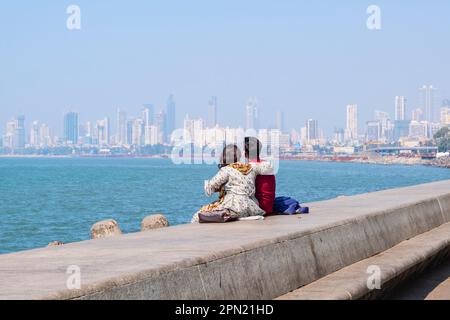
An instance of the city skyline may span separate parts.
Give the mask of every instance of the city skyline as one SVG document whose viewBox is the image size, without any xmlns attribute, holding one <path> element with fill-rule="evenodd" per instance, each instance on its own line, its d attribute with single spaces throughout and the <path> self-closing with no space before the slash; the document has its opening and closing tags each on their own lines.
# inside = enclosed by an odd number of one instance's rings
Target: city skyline
<svg viewBox="0 0 450 320">
<path fill-rule="evenodd" d="M 220 121 L 217 116 L 218 96 L 212 96 L 207 103 L 203 117 L 190 118 L 189 113 L 185 115 L 182 126 L 176 126 L 177 108 L 174 95 L 170 93 L 165 108 L 156 109 L 154 104 L 142 104 L 139 115 L 130 117 L 126 110 L 118 108 L 113 122 L 108 116 L 98 120 L 79 121 L 79 112 L 70 111 L 64 114 L 62 135 L 58 136 L 47 124 L 35 119 L 31 120 L 29 129 L 25 124 L 25 115 L 20 115 L 7 122 L 5 135 L 1 137 L 2 146 L 17 149 L 27 146 L 35 147 L 64 145 L 139 146 L 172 145 L 171 134 L 175 129 L 183 128 L 189 132 L 194 143 L 200 146 L 207 145 L 208 136 L 222 136 L 221 130 L 233 129 L 228 126 L 219 126 Z M 254 129 L 263 135 L 263 140 L 271 140 L 264 136 L 269 134 L 268 130 L 276 130 L 287 146 L 297 143 L 319 145 L 327 141 L 339 145 L 356 146 L 361 143 L 389 143 L 406 139 L 430 139 L 439 128 L 450 125 L 450 100 L 445 98 L 440 106 L 435 104 L 433 93 L 435 89 L 432 85 L 424 85 L 418 89 L 425 102 L 421 105 L 426 111 L 419 108 L 409 110 L 406 104 L 407 98 L 403 96 L 394 96 L 394 118 L 388 112 L 381 110 L 374 110 L 372 118 L 361 125 L 358 104 L 350 104 L 346 105 L 346 124 L 341 130 L 336 125 L 332 136 L 325 135 L 323 127 L 319 126 L 319 119 L 307 119 L 304 126 L 284 130 L 284 112 L 280 110 L 272 110 L 275 124 L 266 128 L 260 127 L 260 112 L 257 97 L 250 97 L 244 109 L 243 125 L 233 128 Z M 438 117 L 430 121 L 431 114 L 438 114 Z"/>
<path fill-rule="evenodd" d="M 179 0 L 171 4 L 143 1 L 137 1 L 134 6 L 113 2 L 80 0 L 81 16 L 81 29 L 76 31 L 66 30 L 66 5 L 49 1 L 45 7 L 33 2 L 21 7 L 15 3 L 2 3 L 0 12 L 2 48 L 0 58 L 4 62 L 0 79 L 0 130 L 5 131 L 4 125 L 13 115 L 26 114 L 28 119 L 40 118 L 58 131 L 62 130 L 61 116 L 70 109 L 77 109 L 81 121 L 88 119 L 114 118 L 117 107 L 127 109 L 130 114 L 139 112 L 142 103 L 149 101 L 159 108 L 166 106 L 168 93 L 173 93 L 177 97 L 180 116 L 187 113 L 195 117 L 204 116 L 203 109 L 208 97 L 217 96 L 220 102 L 217 114 L 223 125 L 239 126 L 243 107 L 249 96 L 257 96 L 262 128 L 273 125 L 273 110 L 284 110 L 286 128 L 296 128 L 307 119 L 318 119 L 329 136 L 336 123 L 345 123 L 345 115 L 339 110 L 352 101 L 358 104 L 362 123 L 370 120 L 374 109 L 387 110 L 393 118 L 392 101 L 396 95 L 407 97 L 408 108 L 413 110 L 421 105 L 418 88 L 425 84 L 437 87 L 435 101 L 450 97 L 450 75 L 441 68 L 446 65 L 450 50 L 447 39 L 446 13 L 450 7 L 449 2 L 378 1 L 382 17 L 381 30 L 369 30 L 366 25 L 368 1 L 339 2 L 327 1 L 326 5 L 302 1 L 287 1 L 282 4 L 257 1 L 230 1 L 213 5 L 204 1 L 187 4 Z M 17 18 L 25 14 L 28 23 L 19 23 Z M 426 46 L 416 40 L 421 37 L 427 37 Z M 170 12 L 171 20 L 163 18 Z M 212 8 L 217 14 L 209 15 Z"/>
</svg>

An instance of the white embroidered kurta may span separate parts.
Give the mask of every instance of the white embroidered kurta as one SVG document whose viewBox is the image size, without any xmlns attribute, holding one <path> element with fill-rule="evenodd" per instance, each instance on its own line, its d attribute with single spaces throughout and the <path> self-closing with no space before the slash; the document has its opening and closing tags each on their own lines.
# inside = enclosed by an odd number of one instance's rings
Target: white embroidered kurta
<svg viewBox="0 0 450 320">
<path fill-rule="evenodd" d="M 205 192 L 209 197 L 214 193 L 219 191 L 222 186 L 224 186 L 225 195 L 222 201 L 215 210 L 220 210 L 227 209 L 233 212 L 239 218 L 254 216 L 262 216 L 266 213 L 259 207 L 257 199 L 255 197 L 255 180 L 257 175 L 271 174 L 273 170 L 270 163 L 264 163 L 260 164 L 252 164 L 251 170 L 246 174 L 244 174 L 230 166 L 222 168 L 211 180 L 205 182 Z M 198 222 L 198 212 L 193 217 L 192 222 Z"/>
</svg>

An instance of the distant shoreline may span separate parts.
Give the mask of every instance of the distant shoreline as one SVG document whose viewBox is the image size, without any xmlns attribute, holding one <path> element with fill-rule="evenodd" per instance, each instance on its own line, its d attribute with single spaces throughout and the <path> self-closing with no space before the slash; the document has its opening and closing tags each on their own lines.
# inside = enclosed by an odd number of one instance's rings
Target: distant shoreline
<svg viewBox="0 0 450 320">
<path fill-rule="evenodd" d="M 50 158 L 48 159 L 55 158 L 60 158 L 73 159 L 80 158 L 84 159 L 93 158 L 101 158 L 105 159 L 106 158 L 124 159 L 147 158 L 162 159 L 166 159 L 169 157 L 167 156 L 158 155 L 148 156 L 128 156 L 100 155 L 0 155 L 0 159 L 3 158 Z"/>
<path fill-rule="evenodd" d="M 355 157 L 347 157 L 349 158 L 343 157 L 336 158 L 330 157 L 280 157 L 280 160 L 287 161 L 300 161 L 323 162 L 345 163 L 366 164 L 391 165 L 417 166 L 419 165 L 446 168 L 450 168 L 450 159 L 446 163 L 442 163 L 442 160 L 425 160 L 417 158 L 389 157 L 382 157 L 378 159 L 371 159 Z M 36 159 L 110 159 L 170 159 L 170 155 L 146 155 L 148 156 L 140 155 L 89 155 L 0 155 L 0 159 L 19 159 L 23 158 Z"/>
</svg>

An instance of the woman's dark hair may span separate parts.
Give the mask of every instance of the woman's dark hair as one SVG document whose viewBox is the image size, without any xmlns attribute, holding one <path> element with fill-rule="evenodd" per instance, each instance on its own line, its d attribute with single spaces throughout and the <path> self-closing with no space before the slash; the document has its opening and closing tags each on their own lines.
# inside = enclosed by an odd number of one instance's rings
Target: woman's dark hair
<svg viewBox="0 0 450 320">
<path fill-rule="evenodd" d="M 262 147 L 262 143 L 255 137 L 245 137 L 245 155 L 246 159 L 255 159 L 260 162 L 260 154 Z"/>
<path fill-rule="evenodd" d="M 240 150 L 237 145 L 233 144 L 228 144 L 230 145 L 225 146 L 222 152 L 222 154 L 220 158 L 220 162 L 218 166 L 220 168 L 222 168 L 234 163 L 239 162 L 242 154 Z"/>
</svg>

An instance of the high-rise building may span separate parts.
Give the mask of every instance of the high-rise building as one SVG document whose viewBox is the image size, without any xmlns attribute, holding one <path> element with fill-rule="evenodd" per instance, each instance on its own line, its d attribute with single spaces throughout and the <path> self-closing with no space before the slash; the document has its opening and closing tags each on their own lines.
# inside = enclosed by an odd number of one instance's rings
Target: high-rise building
<svg viewBox="0 0 450 320">
<path fill-rule="evenodd" d="M 245 129 L 249 130 L 250 129 L 258 130 L 259 128 L 259 119 L 258 106 L 258 102 L 255 97 L 254 98 L 250 98 L 245 107 Z"/>
<path fill-rule="evenodd" d="M 257 99 L 255 98 L 250 98 L 246 106 L 246 124 L 245 128 L 248 130 L 251 129 L 258 130 L 259 128 L 259 119 L 258 108 Z"/>
<path fill-rule="evenodd" d="M 349 142 L 357 141 L 358 139 L 358 108 L 356 104 L 351 104 L 353 105 L 347 105 L 346 116 L 346 141 Z"/>
<path fill-rule="evenodd" d="M 74 112 L 69 112 L 65 114 L 64 119 L 64 142 L 67 144 L 77 144 L 79 135 L 78 132 L 79 131 L 78 124 L 78 113 Z"/>
<path fill-rule="evenodd" d="M 379 141 L 384 142 L 391 142 L 393 139 L 393 124 L 390 118 L 390 117 L 389 113 L 383 111 L 377 110 L 375 110 L 374 115 L 374 120 L 376 121 L 380 121 L 381 125 L 381 134 L 379 138 Z"/>
<path fill-rule="evenodd" d="M 204 133 L 203 131 L 204 127 L 204 123 L 203 119 L 190 119 L 188 114 L 186 117 L 184 121 L 184 131 L 190 136 L 185 136 L 185 143 L 192 143 L 197 146 L 202 148 L 205 144 Z"/>
<path fill-rule="evenodd" d="M 133 136 L 134 120 L 127 120 L 127 124 L 126 143 L 128 145 L 133 145 Z"/>
<path fill-rule="evenodd" d="M 409 131 L 409 137 L 412 138 L 417 139 L 421 139 L 426 138 L 427 134 L 427 122 L 423 121 L 416 121 L 414 120 L 410 122 Z"/>
<path fill-rule="evenodd" d="M 213 128 L 208 128 L 203 130 L 204 133 L 205 145 L 207 145 L 211 148 L 218 148 L 223 147 L 226 143 L 226 129 L 217 126 Z"/>
<path fill-rule="evenodd" d="M 144 104 L 143 106 L 142 113 L 142 117 L 145 126 L 149 126 L 154 125 L 154 116 L 155 112 L 154 105 L 152 104 Z"/>
<path fill-rule="evenodd" d="M 161 123 L 155 123 L 160 129 L 161 131 L 161 127 L 162 127 L 163 142 L 170 142 L 170 138 L 173 132 L 176 128 L 176 105 L 173 94 L 171 94 L 168 99 L 166 106 L 166 111 L 161 111 L 158 115 L 160 118 L 155 120 L 160 122 L 162 121 L 164 125 L 162 126 L 161 125 Z M 161 115 L 165 116 L 162 119 L 161 116 Z"/>
<path fill-rule="evenodd" d="M 13 148 L 14 146 L 14 135 L 17 124 L 16 121 L 12 120 L 6 123 L 6 133 L 3 140 L 3 145 L 6 147 Z"/>
<path fill-rule="evenodd" d="M 145 145 L 153 146 L 159 144 L 158 137 L 159 133 L 158 132 L 158 127 L 154 125 L 150 125 L 152 126 L 146 126 L 145 129 Z"/>
<path fill-rule="evenodd" d="M 109 118 L 104 118 L 104 119 L 97 121 L 97 132 L 98 144 L 102 146 L 108 146 L 110 143 L 110 123 Z"/>
<path fill-rule="evenodd" d="M 280 131 L 280 132 L 284 132 L 284 115 L 283 111 L 278 110 L 276 114 L 276 129 Z"/>
<path fill-rule="evenodd" d="M 51 146 L 52 144 L 52 140 L 49 127 L 45 124 L 43 122 L 40 126 L 39 131 L 39 138 L 40 146 L 45 147 Z"/>
<path fill-rule="evenodd" d="M 441 126 L 449 126 L 450 124 L 450 107 L 442 107 L 441 109 L 440 120 Z"/>
<path fill-rule="evenodd" d="M 436 122 L 438 119 L 435 108 L 435 94 L 436 88 L 431 85 L 425 85 L 420 88 L 420 106 L 423 111 L 424 109 L 425 117 L 425 121 L 432 122 Z"/>
<path fill-rule="evenodd" d="M 317 141 L 320 137 L 319 132 L 318 122 L 317 120 L 309 119 L 306 123 L 306 139 L 308 143 L 313 143 Z"/>
<path fill-rule="evenodd" d="M 144 121 L 140 118 L 138 118 L 133 120 L 132 124 L 131 133 L 131 145 L 140 146 L 142 146 L 144 143 L 145 134 L 144 129 Z"/>
<path fill-rule="evenodd" d="M 127 144 L 127 116 L 126 112 L 118 108 L 117 113 L 117 117 L 116 138 L 116 143 L 120 145 L 124 145 Z"/>
<path fill-rule="evenodd" d="M 7 125 L 7 132 L 6 137 L 7 135 L 9 141 L 8 142 L 9 146 L 13 148 L 24 148 L 25 146 L 26 141 L 25 122 L 25 117 L 22 115 L 15 118 L 10 122 Z"/>
<path fill-rule="evenodd" d="M 168 125 L 167 116 L 163 109 L 155 115 L 155 126 L 157 127 L 158 133 L 158 143 L 161 144 L 168 142 L 170 143 L 170 141 L 173 130 L 175 130 L 175 127 L 172 127 L 172 130 L 169 130 Z"/>
<path fill-rule="evenodd" d="M 39 130 L 40 132 L 40 126 L 38 121 L 33 121 L 30 131 L 30 135 L 29 142 L 30 146 L 34 147 L 38 147 L 40 144 L 40 135 Z"/>
<path fill-rule="evenodd" d="M 335 128 L 333 138 L 333 143 L 339 145 L 343 144 L 345 141 L 345 132 L 343 128 Z"/>
<path fill-rule="evenodd" d="M 373 121 L 369 121 L 367 122 L 367 126 L 366 141 L 369 142 L 378 142 L 381 140 L 382 136 L 382 126 L 381 121 L 377 120 Z"/>
<path fill-rule="evenodd" d="M 405 138 L 409 136 L 410 131 L 410 121 L 406 120 L 398 120 L 394 122 L 394 140 L 397 141 L 402 138 Z"/>
<path fill-rule="evenodd" d="M 416 109 L 412 111 L 412 115 L 411 120 L 414 121 L 419 122 L 423 120 L 423 110 L 419 108 L 416 108 Z"/>
<path fill-rule="evenodd" d="M 449 126 L 450 124 L 450 99 L 445 99 L 444 101 L 443 99 L 442 106 L 440 112 L 440 122 L 442 126 Z"/>
<path fill-rule="evenodd" d="M 207 125 L 209 128 L 213 128 L 218 124 L 217 117 L 217 97 L 214 96 L 209 100 L 208 105 L 208 110 Z"/>
<path fill-rule="evenodd" d="M 403 96 L 396 96 L 395 99 L 395 120 L 407 120 L 405 119 L 406 115 L 406 98 Z"/>
</svg>

